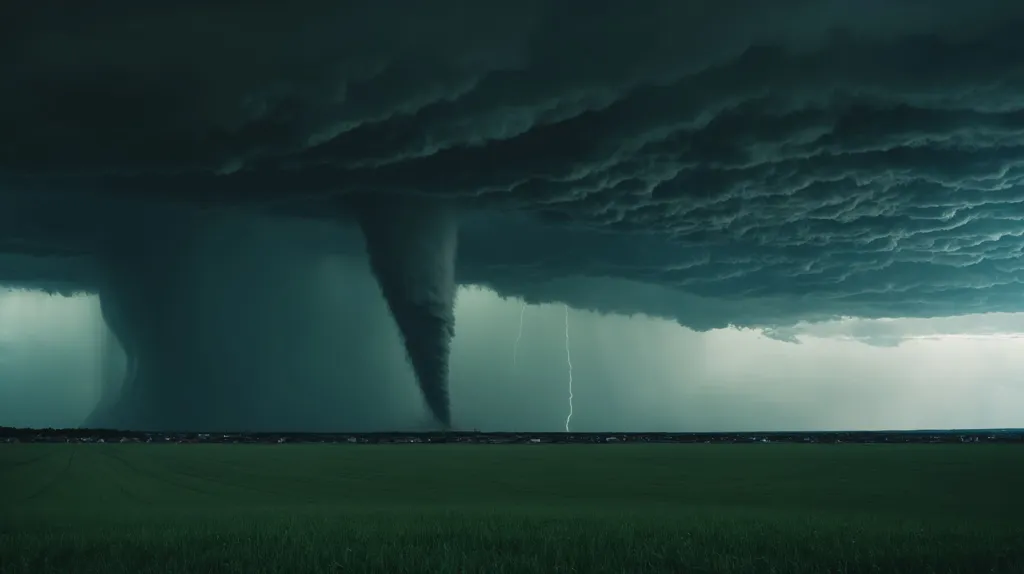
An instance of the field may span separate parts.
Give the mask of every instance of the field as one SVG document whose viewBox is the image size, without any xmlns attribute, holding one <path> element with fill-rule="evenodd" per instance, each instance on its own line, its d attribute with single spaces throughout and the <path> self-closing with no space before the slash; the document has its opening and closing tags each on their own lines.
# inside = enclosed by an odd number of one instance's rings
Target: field
<svg viewBox="0 0 1024 574">
<path fill-rule="evenodd" d="M 0 444 L 0 571 L 4 573 L 335 573 L 428 573 L 577 572 L 582 574 L 661 572 L 767 573 L 888 572 L 1024 572 L 1024 449 L 1011 445 L 810 445 L 789 444 L 703 445 L 460 445 Z"/>
</svg>

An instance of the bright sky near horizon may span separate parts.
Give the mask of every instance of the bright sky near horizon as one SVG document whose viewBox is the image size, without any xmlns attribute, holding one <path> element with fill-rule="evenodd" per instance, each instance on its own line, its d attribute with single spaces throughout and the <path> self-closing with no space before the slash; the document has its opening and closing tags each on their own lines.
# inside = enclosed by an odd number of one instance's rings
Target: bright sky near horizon
<svg viewBox="0 0 1024 574">
<path fill-rule="evenodd" d="M 1024 314 L 996 314 L 935 319 L 849 320 L 799 326 L 770 333 L 734 328 L 696 332 L 669 321 L 642 316 L 626 317 L 570 310 L 570 339 L 574 371 L 574 431 L 709 431 L 1024 427 L 1024 360 Z M 564 318 L 562 305 L 526 306 L 517 362 L 513 366 L 513 347 L 518 333 L 520 300 L 503 299 L 483 288 L 462 288 L 456 309 L 458 327 L 453 348 L 451 387 L 454 417 L 461 427 L 485 430 L 555 431 L 561 429 L 568 409 L 568 378 L 564 342 Z M 0 426 L 67 426 L 79 424 L 98 399 L 101 325 L 98 301 L 94 296 L 67 298 L 26 291 L 0 291 Z"/>
</svg>

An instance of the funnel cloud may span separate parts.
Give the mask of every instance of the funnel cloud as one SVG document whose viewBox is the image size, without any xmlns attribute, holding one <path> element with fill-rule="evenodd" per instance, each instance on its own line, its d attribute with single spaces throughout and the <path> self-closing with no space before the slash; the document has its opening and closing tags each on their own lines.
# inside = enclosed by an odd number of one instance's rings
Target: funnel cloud
<svg viewBox="0 0 1024 574">
<path fill-rule="evenodd" d="M 400 195 L 384 203 L 377 199 L 357 203 L 353 210 L 364 234 L 370 263 L 392 315 L 401 333 L 409 359 L 428 407 L 439 423 L 446 427 L 451 425 L 448 385 L 449 360 L 451 340 L 454 335 L 455 265 L 458 240 L 458 229 L 456 215 L 451 206 L 441 201 Z"/>
</svg>

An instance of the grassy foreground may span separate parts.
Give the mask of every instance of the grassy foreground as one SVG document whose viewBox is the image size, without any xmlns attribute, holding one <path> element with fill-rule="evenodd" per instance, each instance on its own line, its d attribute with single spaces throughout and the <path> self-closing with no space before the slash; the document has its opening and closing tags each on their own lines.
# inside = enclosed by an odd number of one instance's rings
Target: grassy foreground
<svg viewBox="0 0 1024 574">
<path fill-rule="evenodd" d="M 0 573 L 337 573 L 430 573 L 575 572 L 580 573 L 703 572 L 726 573 L 931 572 L 996 573 L 1024 572 L 1024 450 L 1010 445 L 387 445 L 282 445 L 0 444 Z"/>
</svg>

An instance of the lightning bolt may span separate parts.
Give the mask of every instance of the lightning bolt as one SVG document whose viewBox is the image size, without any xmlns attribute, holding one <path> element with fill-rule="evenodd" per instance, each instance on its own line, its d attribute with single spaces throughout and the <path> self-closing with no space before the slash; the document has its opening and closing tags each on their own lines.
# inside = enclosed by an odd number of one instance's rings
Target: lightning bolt
<svg viewBox="0 0 1024 574">
<path fill-rule="evenodd" d="M 569 395 L 568 399 L 569 405 L 569 412 L 565 424 L 566 433 L 570 431 L 570 421 L 573 413 L 572 372 L 572 368 L 569 338 L 569 310 L 567 305 L 565 305 L 565 346 L 567 359 L 568 369 Z"/>
<path fill-rule="evenodd" d="M 522 336 L 523 328 L 523 321 L 526 305 L 525 300 L 522 304 L 521 309 L 519 320 L 519 325 L 518 334 L 514 344 L 513 355 L 513 366 L 516 367 L 518 347 Z"/>
</svg>

